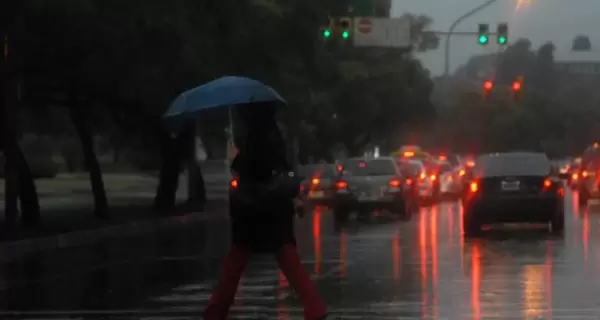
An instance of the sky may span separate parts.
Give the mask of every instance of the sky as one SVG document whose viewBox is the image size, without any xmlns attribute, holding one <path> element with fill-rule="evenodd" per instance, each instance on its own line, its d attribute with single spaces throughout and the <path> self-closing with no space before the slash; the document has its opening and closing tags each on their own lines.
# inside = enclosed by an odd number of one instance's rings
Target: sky
<svg viewBox="0 0 600 320">
<path fill-rule="evenodd" d="M 506 22 L 509 26 L 509 43 L 519 38 L 527 38 L 531 40 L 535 48 L 550 40 L 554 43 L 560 56 L 568 55 L 573 38 L 579 34 L 589 35 L 593 48 L 597 47 L 600 53 L 600 0 L 498 0 L 495 3 L 459 24 L 455 31 L 467 31 L 476 32 L 479 23 L 490 23 L 490 32 L 495 32 L 497 23 Z M 438 31 L 447 31 L 450 25 L 460 16 L 481 4 L 487 0 L 393 0 L 392 16 L 399 16 L 404 13 L 425 14 L 433 18 L 434 22 L 431 29 Z M 490 45 L 483 47 L 477 44 L 475 36 L 456 35 L 452 37 L 450 52 L 450 65 L 451 71 L 455 69 L 466 62 L 470 56 L 484 53 L 490 53 L 499 49 L 495 44 L 495 38 L 490 39 Z M 442 74 L 444 67 L 444 39 L 437 50 L 420 55 L 424 65 L 431 70 L 433 76 Z"/>
</svg>

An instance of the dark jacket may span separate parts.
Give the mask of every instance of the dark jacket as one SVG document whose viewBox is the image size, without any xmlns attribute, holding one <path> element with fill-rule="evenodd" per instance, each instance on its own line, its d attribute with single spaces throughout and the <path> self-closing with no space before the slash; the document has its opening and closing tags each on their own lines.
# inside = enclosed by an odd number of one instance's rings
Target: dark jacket
<svg viewBox="0 0 600 320">
<path fill-rule="evenodd" d="M 271 187 L 276 175 L 290 170 L 291 168 L 285 158 L 285 145 L 274 119 L 270 121 L 262 120 L 258 123 L 256 122 L 248 128 L 248 134 L 245 147 L 241 148 L 239 153 L 234 160 L 231 167 L 233 172 L 239 177 L 239 188 L 233 192 L 230 198 L 230 214 L 232 222 L 232 238 L 234 244 L 248 246 L 256 252 L 274 252 L 284 244 L 295 244 L 294 229 L 294 204 L 293 197 L 277 193 Z"/>
</svg>

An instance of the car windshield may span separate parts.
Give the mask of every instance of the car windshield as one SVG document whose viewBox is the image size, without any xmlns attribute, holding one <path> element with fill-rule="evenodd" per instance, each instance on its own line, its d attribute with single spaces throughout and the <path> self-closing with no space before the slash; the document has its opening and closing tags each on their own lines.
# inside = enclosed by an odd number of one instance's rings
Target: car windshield
<svg viewBox="0 0 600 320">
<path fill-rule="evenodd" d="M 530 153 L 509 153 L 505 154 L 499 154 L 482 156 L 476 161 L 476 165 L 474 169 L 474 173 L 475 177 L 513 176 L 546 176 L 550 174 L 551 170 L 551 166 L 546 156 L 542 154 Z"/>
<path fill-rule="evenodd" d="M 299 172 L 300 176 L 305 178 L 308 177 L 322 177 L 324 178 L 333 177 L 337 175 L 336 165 L 326 164 L 321 164 L 319 165 L 307 165 L 300 168 Z"/>
<path fill-rule="evenodd" d="M 397 173 L 395 164 L 393 160 L 372 160 L 367 163 L 366 167 L 357 167 L 352 173 L 352 175 L 357 176 L 377 176 L 394 175 Z"/>
</svg>

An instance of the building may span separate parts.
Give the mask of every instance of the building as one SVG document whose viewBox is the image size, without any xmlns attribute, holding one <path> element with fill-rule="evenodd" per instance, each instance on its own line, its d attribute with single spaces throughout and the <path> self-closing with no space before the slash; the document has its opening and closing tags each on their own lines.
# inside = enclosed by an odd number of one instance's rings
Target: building
<svg viewBox="0 0 600 320">
<path fill-rule="evenodd" d="M 555 70 L 559 75 L 564 76 L 589 77 L 600 77 L 600 51 L 596 51 L 592 50 L 588 51 L 560 51 L 556 50 L 554 54 L 554 60 Z"/>
</svg>

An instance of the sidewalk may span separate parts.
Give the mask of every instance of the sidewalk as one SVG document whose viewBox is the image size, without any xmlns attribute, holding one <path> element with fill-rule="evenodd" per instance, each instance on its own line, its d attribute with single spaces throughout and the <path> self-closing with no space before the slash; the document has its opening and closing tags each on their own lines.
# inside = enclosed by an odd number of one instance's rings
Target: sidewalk
<svg viewBox="0 0 600 320">
<path fill-rule="evenodd" d="M 16 233 L 0 231 L 0 260 L 4 259 L 1 255 L 8 256 L 21 255 L 35 251 L 75 246 L 96 242 L 108 238 L 124 237 L 147 232 L 156 232 L 162 229 L 176 227 L 182 224 L 213 218 L 221 219 L 227 217 L 227 204 L 228 184 L 224 177 L 207 177 L 207 193 L 208 201 L 203 212 L 198 212 L 185 204 L 187 189 L 183 180 L 177 195 L 178 205 L 174 212 L 168 216 L 157 213 L 152 207 L 155 194 L 155 186 L 146 185 L 136 190 L 126 190 L 129 188 L 121 188 L 117 191 L 107 189 L 111 219 L 106 221 L 93 217 L 93 199 L 91 191 L 54 194 L 48 193 L 40 195 L 40 202 L 42 218 L 42 227 L 37 230 L 26 230 L 20 227 Z M 4 223 L 4 203 L 0 200 L 0 224 Z"/>
</svg>

